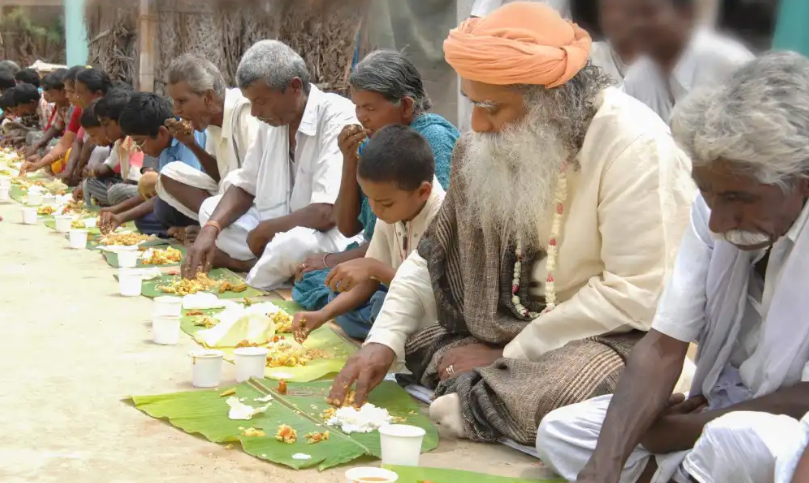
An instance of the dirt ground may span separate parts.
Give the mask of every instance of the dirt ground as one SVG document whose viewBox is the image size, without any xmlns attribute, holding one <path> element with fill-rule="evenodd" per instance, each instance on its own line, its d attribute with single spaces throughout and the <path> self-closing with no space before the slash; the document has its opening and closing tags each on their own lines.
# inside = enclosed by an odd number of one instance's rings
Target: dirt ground
<svg viewBox="0 0 809 483">
<path fill-rule="evenodd" d="M 43 226 L 21 226 L 18 204 L 0 205 L 0 306 L 0 346 L 5 354 L 0 364 L 0 481 L 6 483 L 31 482 L 79 482 L 83 483 L 178 482 L 343 482 L 344 467 L 319 473 L 315 470 L 296 472 L 261 461 L 235 449 L 230 450 L 190 435 L 143 414 L 121 401 L 125 396 L 167 393 L 191 389 L 189 351 L 195 346 L 187 336 L 176 346 L 156 346 L 150 342 L 149 316 L 152 302 L 144 298 L 125 299 L 118 296 L 112 270 L 96 252 L 70 250 L 64 238 Z M 501 475 L 539 478 L 547 475 L 535 460 L 498 445 L 482 445 L 443 439 L 438 449 L 421 457 L 423 466 L 456 468 Z M 226 385 L 235 379 L 234 367 L 227 363 L 223 381 Z"/>
</svg>

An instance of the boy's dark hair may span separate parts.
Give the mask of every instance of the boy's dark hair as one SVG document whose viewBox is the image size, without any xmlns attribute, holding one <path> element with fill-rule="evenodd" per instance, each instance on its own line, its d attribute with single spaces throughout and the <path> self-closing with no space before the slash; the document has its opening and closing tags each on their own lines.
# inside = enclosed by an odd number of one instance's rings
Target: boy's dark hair
<svg viewBox="0 0 809 483">
<path fill-rule="evenodd" d="M 396 182 L 400 189 L 408 191 L 416 190 L 424 181 L 432 183 L 435 172 L 435 163 L 431 148 L 426 139 L 414 129 L 404 125 L 390 125 L 378 131 L 374 135 L 364 148 L 358 164 L 358 177 L 375 182 Z"/>
<path fill-rule="evenodd" d="M 18 82 L 32 85 L 38 88 L 40 87 L 41 80 L 39 75 L 36 70 L 30 68 L 26 68 L 21 70 L 15 74 L 15 78 Z"/>
<path fill-rule="evenodd" d="M 44 91 L 53 90 L 64 90 L 64 85 L 62 79 L 64 75 L 67 71 L 66 69 L 59 69 L 47 75 L 42 79 L 41 86 Z"/>
<path fill-rule="evenodd" d="M 90 92 L 94 93 L 99 92 L 106 94 L 112 87 L 112 82 L 107 73 L 102 70 L 94 68 L 86 68 L 76 73 L 75 82 L 80 82 L 86 86 Z"/>
<path fill-rule="evenodd" d="M 18 105 L 33 103 L 39 103 L 41 96 L 38 90 L 34 85 L 27 83 L 21 83 L 12 90 L 15 104 Z"/>
<path fill-rule="evenodd" d="M 14 100 L 14 93 L 13 91 L 17 88 L 12 88 L 6 90 L 0 97 L 0 108 L 5 110 L 16 107 L 16 104 Z"/>
<path fill-rule="evenodd" d="M 131 92 L 121 89 L 111 89 L 104 97 L 99 99 L 95 107 L 95 115 L 100 118 L 109 119 L 118 122 L 131 96 Z"/>
<path fill-rule="evenodd" d="M 14 88 L 16 86 L 16 82 L 14 76 L 11 72 L 4 70 L 0 69 L 0 91 L 5 91 L 5 90 Z"/>
<path fill-rule="evenodd" d="M 166 120 L 173 117 L 172 105 L 168 99 L 154 93 L 136 92 L 130 98 L 119 119 L 119 124 L 125 135 L 134 135 L 156 137 L 161 126 L 163 126 Z"/>
<path fill-rule="evenodd" d="M 88 69 L 86 66 L 80 66 L 74 66 L 69 69 L 63 74 L 61 79 L 63 83 L 68 82 L 74 83 L 78 73 Z"/>
<path fill-rule="evenodd" d="M 98 104 L 100 100 L 93 100 L 87 107 L 83 109 L 82 114 L 80 118 L 80 123 L 83 128 L 87 129 L 101 126 L 97 113 L 96 109 Z"/>
</svg>

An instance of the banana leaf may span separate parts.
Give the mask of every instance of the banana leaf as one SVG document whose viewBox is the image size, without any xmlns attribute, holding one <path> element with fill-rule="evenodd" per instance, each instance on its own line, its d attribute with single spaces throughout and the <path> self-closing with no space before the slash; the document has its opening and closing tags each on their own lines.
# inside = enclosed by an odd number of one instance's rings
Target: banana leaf
<svg viewBox="0 0 809 483">
<path fill-rule="evenodd" d="M 322 351 L 329 357 L 317 358 L 309 362 L 305 366 L 289 367 L 265 368 L 265 378 L 277 380 L 283 380 L 295 382 L 308 382 L 323 379 L 332 379 L 345 365 L 349 357 L 358 349 L 356 345 L 343 338 L 326 324 L 311 333 L 303 345 L 307 349 L 317 349 Z M 185 315 L 181 320 L 181 326 L 182 330 L 193 337 L 206 327 L 195 325 L 204 317 L 199 315 L 189 316 Z M 285 301 L 271 301 L 291 315 L 303 309 L 297 303 Z M 232 362 L 235 360 L 232 348 L 217 348 L 223 351 L 225 360 Z M 203 310 L 203 314 L 210 317 L 221 310 Z M 291 337 L 291 334 L 282 334 L 280 336 Z"/>
<path fill-rule="evenodd" d="M 408 467 L 385 465 L 384 467 L 396 473 L 399 477 L 396 483 L 454 483 L 463 482 L 486 483 L 553 483 L 566 481 L 560 478 L 554 479 L 530 480 L 518 478 L 495 476 L 459 470 L 436 468 L 414 467 Z"/>
<path fill-rule="evenodd" d="M 24 198 L 27 196 L 27 192 L 22 190 L 19 185 L 12 184 L 10 191 L 10 197 L 14 200 L 18 202 L 22 203 Z"/>
<path fill-rule="evenodd" d="M 105 259 L 110 266 L 115 268 L 119 268 L 118 257 L 117 253 L 110 252 L 104 251 L 103 255 Z M 146 265 L 142 263 L 142 259 L 138 258 L 136 265 L 138 268 L 161 267 L 173 267 L 180 266 L 181 262 L 162 265 Z M 181 245 L 172 243 L 170 246 L 181 251 L 184 259 L 186 253 L 186 248 Z"/>
<path fill-rule="evenodd" d="M 250 420 L 229 420 L 227 397 L 222 397 L 223 389 L 177 393 L 153 396 L 136 396 L 129 398 L 136 408 L 154 418 L 165 419 L 174 426 L 190 434 L 198 434 L 215 443 L 240 443 L 245 452 L 255 457 L 297 469 L 316 468 L 322 470 L 346 463 L 364 456 L 381 457 L 380 438 L 378 432 L 345 434 L 337 428 L 326 426 L 321 417 L 322 412 L 329 407 L 325 402 L 331 383 L 327 381 L 304 383 L 288 383 L 288 395 L 281 395 L 275 389 L 275 384 L 270 385 L 253 379 L 235 387 L 237 397 L 244 398 L 244 403 L 254 407 L 265 404 L 253 400 L 271 394 L 274 399 L 266 412 L 255 416 Z M 422 413 L 421 407 L 395 382 L 385 381 L 370 394 L 369 401 L 375 405 L 387 409 L 392 416 L 406 418 L 406 424 L 422 427 L 427 431 L 422 447 L 423 452 L 431 451 L 438 446 L 438 435 L 436 429 Z M 287 444 L 275 440 L 275 435 L 280 424 L 287 424 L 297 431 L 298 438 L 295 444 Z M 314 444 L 307 444 L 305 433 L 329 431 L 330 439 Z M 267 432 L 265 437 L 244 437 L 240 428 L 256 428 Z M 299 453 L 310 455 L 308 460 L 293 459 L 292 456 Z"/>
<path fill-rule="evenodd" d="M 166 285 L 179 278 L 179 275 L 166 275 L 149 281 L 144 281 L 142 288 L 142 295 L 149 298 L 153 298 L 167 294 L 161 291 L 158 287 Z M 236 292 L 228 291 L 221 294 L 217 291 L 213 292 L 220 298 L 225 299 L 237 299 L 258 297 L 266 295 L 268 293 L 252 287 L 248 287 L 244 292 Z M 208 273 L 210 278 L 218 280 L 226 280 L 236 284 L 240 284 L 244 283 L 244 279 L 227 269 L 214 269 Z"/>
</svg>

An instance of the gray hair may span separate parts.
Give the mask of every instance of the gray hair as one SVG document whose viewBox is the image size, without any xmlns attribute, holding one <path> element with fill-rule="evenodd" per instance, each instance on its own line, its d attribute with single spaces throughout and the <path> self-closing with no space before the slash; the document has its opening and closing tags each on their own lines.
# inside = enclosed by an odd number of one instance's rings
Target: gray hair
<svg viewBox="0 0 809 483">
<path fill-rule="evenodd" d="M 761 183 L 778 186 L 787 191 L 796 179 L 809 177 L 809 59 L 792 52 L 771 52 L 751 61 L 718 87 L 696 91 L 676 107 L 672 120 L 672 130 L 676 140 L 691 157 L 694 166 L 708 166 L 719 160 L 730 163 L 735 172 L 752 176 Z"/>
<path fill-rule="evenodd" d="M 420 115 L 431 108 L 432 104 L 424 89 L 421 75 L 412 62 L 399 52 L 388 50 L 378 50 L 368 54 L 362 61 L 357 64 L 349 79 L 349 84 L 355 89 L 374 92 L 380 94 L 387 100 L 395 104 L 400 103 L 403 97 L 411 97 L 414 101 L 414 115 Z"/>
<path fill-rule="evenodd" d="M 306 64 L 300 55 L 287 45 L 277 40 L 264 40 L 256 43 L 247 50 L 241 59 L 237 72 L 237 83 L 240 88 L 248 88 L 257 81 L 263 81 L 272 89 L 283 92 L 293 79 L 298 78 L 302 81 L 304 92 L 309 93 L 310 75 Z"/>
<path fill-rule="evenodd" d="M 525 85 L 519 86 L 524 92 L 525 106 L 529 111 L 535 108 L 542 110 L 544 121 L 558 129 L 570 158 L 571 163 L 582 146 L 591 122 L 597 111 L 598 107 L 597 103 L 604 89 L 615 83 L 601 69 L 588 61 L 587 65 L 570 80 L 557 88 L 548 88 L 536 85 Z"/>
<path fill-rule="evenodd" d="M 202 95 L 212 89 L 219 98 L 224 98 L 226 91 L 226 84 L 223 76 L 219 69 L 210 61 L 200 56 L 188 53 L 186 53 L 175 59 L 171 63 L 168 69 L 168 84 L 176 84 L 183 81 L 187 82 L 191 90 L 197 94 Z"/>
<path fill-rule="evenodd" d="M 9 60 L 0 61 L 0 70 L 5 70 L 10 73 L 15 74 L 21 70 L 20 66 L 16 62 Z"/>
</svg>

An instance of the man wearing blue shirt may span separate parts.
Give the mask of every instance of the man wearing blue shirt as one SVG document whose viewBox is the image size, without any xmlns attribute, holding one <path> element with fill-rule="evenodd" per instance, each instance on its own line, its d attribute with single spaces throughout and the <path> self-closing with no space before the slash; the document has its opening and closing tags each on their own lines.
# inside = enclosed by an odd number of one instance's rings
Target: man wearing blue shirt
<svg viewBox="0 0 809 483">
<path fill-rule="evenodd" d="M 200 170 L 202 168 L 197 158 L 190 149 L 173 138 L 164 124 L 169 119 L 173 117 L 171 103 L 165 98 L 152 93 L 134 93 L 121 114 L 119 124 L 124 134 L 130 137 L 138 148 L 146 155 L 157 159 L 156 169 L 145 167 L 140 190 L 140 202 L 125 212 L 115 215 L 102 217 L 101 230 L 108 233 L 126 222 L 134 221 L 140 232 L 162 236 L 167 236 L 171 230 L 198 223 L 185 216 L 157 197 L 153 195 L 153 188 L 142 188 L 170 163 L 179 162 Z M 199 144 L 205 145 L 206 135 L 202 132 L 195 132 L 194 136 Z"/>
</svg>

